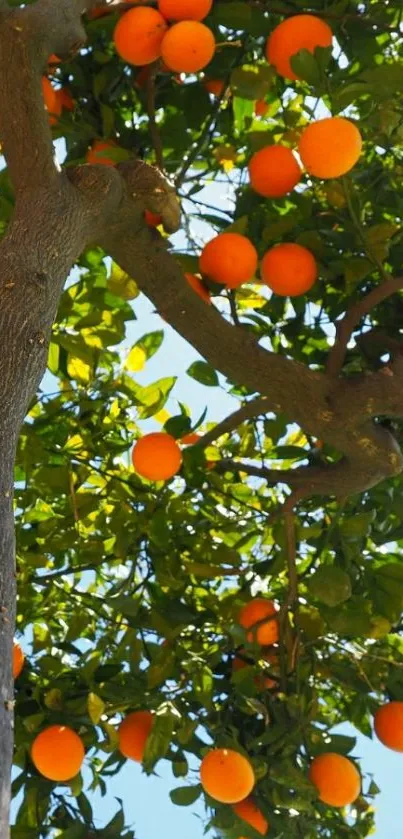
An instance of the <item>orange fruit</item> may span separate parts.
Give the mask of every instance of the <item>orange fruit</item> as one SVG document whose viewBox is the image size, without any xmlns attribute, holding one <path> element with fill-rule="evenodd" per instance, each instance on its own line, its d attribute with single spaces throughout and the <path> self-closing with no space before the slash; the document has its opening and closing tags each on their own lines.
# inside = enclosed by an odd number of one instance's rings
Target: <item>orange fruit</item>
<svg viewBox="0 0 403 839">
<path fill-rule="evenodd" d="M 182 457 L 180 447 L 174 438 L 170 435 L 163 432 L 153 432 L 144 436 L 137 441 L 133 449 L 132 458 L 134 468 L 141 476 L 153 481 L 167 480 L 171 478 L 179 471 L 182 461 Z"/>
<path fill-rule="evenodd" d="M 330 806 L 339 807 L 344 807 L 353 803 L 360 796 L 361 786 L 360 774 L 353 762 L 340 754 L 328 752 L 315 757 L 310 765 L 309 776 L 312 783 L 316 786 L 319 799 Z"/>
<path fill-rule="evenodd" d="M 57 121 L 56 118 L 61 115 L 62 105 L 60 100 L 59 91 L 53 87 L 49 79 L 45 75 L 42 78 L 42 89 L 45 106 L 50 115 L 50 123 L 53 124 Z"/>
<path fill-rule="evenodd" d="M 185 445 L 193 445 L 199 442 L 200 439 L 202 439 L 201 435 L 198 434 L 194 432 L 190 432 L 190 433 L 186 435 L 181 438 L 181 443 Z"/>
<path fill-rule="evenodd" d="M 264 835 L 268 832 L 269 825 L 267 820 L 257 806 L 252 797 L 248 797 L 243 800 L 233 805 L 233 810 L 238 817 L 240 819 L 250 825 L 259 833 Z"/>
<path fill-rule="evenodd" d="M 374 719 L 374 724 L 375 732 L 379 740 L 387 747 L 398 752 L 403 752 L 403 701 L 391 701 L 378 709 L 375 714 Z"/>
<path fill-rule="evenodd" d="M 253 190 L 264 197 L 274 198 L 283 196 L 290 192 L 300 181 L 302 173 L 299 165 L 292 151 L 288 147 L 279 145 L 269 145 L 254 153 L 249 163 L 249 171 L 250 183 Z"/>
<path fill-rule="evenodd" d="M 158 0 L 158 8 L 160 12 L 166 19 L 175 21 L 190 20 L 201 21 L 208 15 L 211 9 L 213 0 Z"/>
<path fill-rule="evenodd" d="M 147 7 L 138 7 L 130 10 L 121 17 L 115 28 L 113 37 L 116 49 L 121 58 L 132 65 L 142 65 L 151 63 L 160 57 L 162 41 L 167 30 L 167 23 L 165 19 L 157 10 Z"/>
<path fill-rule="evenodd" d="M 250 281 L 256 272 L 258 258 L 256 249 L 247 237 L 237 233 L 227 232 L 218 235 L 204 246 L 199 259 L 200 272 L 216 282 L 226 285 L 230 288 L 235 288 L 244 283 Z"/>
<path fill-rule="evenodd" d="M 209 751 L 203 759 L 200 768 L 200 778 L 204 791 L 214 799 L 222 803 L 234 804 L 246 798 L 251 792 L 255 783 L 253 768 L 248 759 L 236 751 L 229 749 L 217 748 Z"/>
<path fill-rule="evenodd" d="M 306 170 L 312 175 L 324 179 L 340 177 L 350 171 L 358 161 L 362 148 L 362 137 L 356 125 L 345 117 L 330 117 L 309 124 L 302 133 L 299 143 L 299 153 Z"/>
<path fill-rule="evenodd" d="M 126 757 L 141 763 L 143 759 L 147 740 L 152 728 L 154 719 L 150 711 L 137 711 L 130 714 L 123 720 L 118 729 L 119 739 L 119 751 Z"/>
<path fill-rule="evenodd" d="M 178 73 L 196 73 L 208 65 L 214 55 L 216 45 L 214 35 L 208 27 L 198 21 L 188 20 L 183 20 L 171 27 L 163 38 L 161 50 L 162 57 L 167 67 L 171 70 Z"/>
<path fill-rule="evenodd" d="M 209 79 L 204 82 L 204 86 L 207 91 L 212 95 L 218 97 L 222 95 L 225 86 L 223 81 L 219 79 Z"/>
<path fill-rule="evenodd" d="M 85 754 L 84 747 L 81 739 L 77 733 L 68 726 L 54 725 L 47 728 L 36 737 L 31 747 L 31 758 L 38 772 L 52 781 L 69 781 L 78 774 L 81 768 Z"/>
<path fill-rule="evenodd" d="M 95 140 L 91 147 L 86 154 L 86 163 L 94 165 L 101 165 L 115 166 L 116 164 L 112 157 L 109 157 L 104 153 L 116 148 L 116 144 L 112 141 Z"/>
<path fill-rule="evenodd" d="M 269 62 L 273 64 L 279 74 L 289 79 L 296 80 L 298 77 L 291 68 L 290 58 L 303 49 L 313 53 L 317 46 L 327 47 L 332 45 L 333 33 L 327 23 L 315 16 L 308 14 L 303 14 L 288 18 L 280 23 L 273 31 L 269 37 L 266 46 L 266 56 Z"/>
<path fill-rule="evenodd" d="M 262 598 L 254 598 L 242 607 L 239 614 L 239 624 L 246 629 L 250 630 L 247 634 L 247 641 L 250 643 L 257 643 L 263 646 L 268 646 L 276 643 L 279 639 L 279 632 L 278 623 L 276 618 L 277 610 L 273 601 Z"/>
<path fill-rule="evenodd" d="M 201 298 L 205 303 L 211 304 L 211 299 L 210 294 L 202 282 L 196 275 L 186 272 L 185 273 L 185 277 L 188 283 L 191 287 Z"/>
<path fill-rule="evenodd" d="M 23 668 L 25 660 L 25 656 L 20 645 L 17 641 L 13 641 L 13 656 L 12 660 L 13 670 L 13 678 L 17 679 L 21 672 Z"/>
<path fill-rule="evenodd" d="M 148 210 L 145 210 L 144 217 L 146 222 L 148 226 L 155 227 L 159 227 L 162 223 L 162 216 L 158 214 L 156 214 Z"/>
<path fill-rule="evenodd" d="M 316 260 L 308 249 L 296 243 L 283 243 L 275 246 L 265 253 L 261 263 L 261 276 L 263 281 L 272 291 L 280 296 L 298 296 L 307 292 L 313 285 L 317 279 L 318 271 Z"/>
<path fill-rule="evenodd" d="M 74 110 L 74 100 L 69 91 L 65 88 L 61 88 L 58 92 L 60 101 L 62 108 L 72 111 Z"/>
<path fill-rule="evenodd" d="M 234 673 L 246 667 L 255 665 L 255 660 L 243 649 L 239 650 L 239 655 L 236 655 L 232 663 L 232 672 Z M 256 676 L 254 680 L 257 688 L 260 690 L 271 689 L 278 686 L 278 681 L 262 674 Z M 275 669 L 278 669 L 279 660 L 278 659 L 278 655 L 272 652 L 265 652 L 260 655 L 261 658 Z"/>
<path fill-rule="evenodd" d="M 269 106 L 264 99 L 260 99 L 255 102 L 254 112 L 256 116 L 265 116 L 269 110 Z"/>
</svg>

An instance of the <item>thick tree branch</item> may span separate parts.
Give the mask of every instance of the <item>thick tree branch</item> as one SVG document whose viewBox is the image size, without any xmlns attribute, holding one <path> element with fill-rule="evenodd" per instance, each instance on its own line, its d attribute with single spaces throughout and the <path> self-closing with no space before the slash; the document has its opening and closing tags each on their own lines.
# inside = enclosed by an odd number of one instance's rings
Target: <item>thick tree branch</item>
<svg viewBox="0 0 403 839">
<path fill-rule="evenodd" d="M 326 371 L 329 376 L 336 377 L 342 368 L 346 352 L 347 345 L 355 328 L 359 323 L 361 319 L 387 298 L 403 288 L 403 277 L 391 278 L 375 288 L 348 309 L 342 319 L 336 323 L 336 336 L 335 343 L 329 354 Z"/>
<path fill-rule="evenodd" d="M 309 496 L 330 495 L 336 497 L 342 497 L 359 493 L 374 486 L 382 479 L 371 464 L 365 468 L 363 456 L 358 451 L 356 458 L 343 458 L 336 463 L 325 463 L 320 466 L 303 466 L 293 469 L 271 469 L 231 459 L 223 459 L 215 462 L 215 471 L 222 473 L 228 472 L 243 473 L 266 481 L 268 485 L 273 486 L 283 484 L 298 491 L 300 498 Z"/>
</svg>

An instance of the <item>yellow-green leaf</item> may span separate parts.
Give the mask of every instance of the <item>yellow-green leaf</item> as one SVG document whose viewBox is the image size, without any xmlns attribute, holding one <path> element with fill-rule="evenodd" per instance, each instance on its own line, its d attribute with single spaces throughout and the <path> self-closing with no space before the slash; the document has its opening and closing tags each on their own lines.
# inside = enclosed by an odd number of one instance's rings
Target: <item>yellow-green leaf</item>
<svg viewBox="0 0 403 839">
<path fill-rule="evenodd" d="M 126 360 L 125 364 L 125 368 L 132 372 L 136 372 L 140 371 L 144 368 L 147 358 L 145 351 L 139 346 L 134 346 L 130 352 Z"/>
<path fill-rule="evenodd" d="M 135 299 L 139 294 L 139 290 L 137 284 L 134 279 L 121 269 L 116 263 L 112 263 L 111 273 L 107 281 L 107 286 L 110 291 L 117 296 L 119 296 L 126 300 Z"/>
<path fill-rule="evenodd" d="M 90 365 L 81 359 L 76 356 L 73 356 L 69 354 L 67 364 L 67 371 L 69 376 L 84 384 L 88 384 L 90 382 L 92 371 Z"/>
<path fill-rule="evenodd" d="M 88 696 L 87 705 L 90 718 L 94 725 L 98 724 L 105 710 L 105 704 L 99 696 L 92 692 L 90 692 Z"/>
<path fill-rule="evenodd" d="M 52 710 L 61 710 L 63 707 L 63 698 L 61 690 L 57 688 L 53 688 L 46 693 L 44 700 L 46 707 Z"/>
</svg>

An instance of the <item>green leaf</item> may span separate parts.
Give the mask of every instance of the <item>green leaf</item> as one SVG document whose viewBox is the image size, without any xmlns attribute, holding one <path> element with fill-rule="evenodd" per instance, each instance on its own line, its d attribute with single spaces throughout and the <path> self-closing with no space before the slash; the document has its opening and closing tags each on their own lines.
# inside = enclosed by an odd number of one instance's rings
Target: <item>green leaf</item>
<svg viewBox="0 0 403 839">
<path fill-rule="evenodd" d="M 290 62 L 292 69 L 297 76 L 315 87 L 319 87 L 322 80 L 322 75 L 321 70 L 312 52 L 306 49 L 302 49 L 290 58 Z"/>
<path fill-rule="evenodd" d="M 170 796 L 172 803 L 181 806 L 188 806 L 193 804 L 199 798 L 202 791 L 202 786 L 199 784 L 195 786 L 178 787 L 170 791 Z"/>
<path fill-rule="evenodd" d="M 188 375 L 203 385 L 211 387 L 217 387 L 219 384 L 218 376 L 215 370 L 208 363 L 201 361 L 196 361 L 188 368 L 187 373 Z"/>
<path fill-rule="evenodd" d="M 234 95 L 242 99 L 250 99 L 254 101 L 258 99 L 263 99 L 274 82 L 274 76 L 273 69 L 267 65 L 244 65 L 233 70 L 231 74 L 230 85 Z M 253 110 L 249 116 L 253 115 Z"/>
<path fill-rule="evenodd" d="M 154 720 L 150 735 L 148 736 L 143 760 L 143 766 L 146 772 L 150 773 L 157 761 L 165 756 L 168 751 L 171 744 L 174 728 L 178 720 L 178 716 L 174 715 L 171 709 L 167 708 L 161 712 L 159 712 L 154 716 Z"/>
<path fill-rule="evenodd" d="M 234 124 L 235 130 L 240 134 L 245 130 L 245 126 L 252 121 L 254 113 L 254 104 L 252 100 L 235 96 L 233 100 Z"/>
<path fill-rule="evenodd" d="M 319 568 L 307 581 L 307 588 L 313 596 L 330 607 L 334 607 L 339 605 L 347 600 L 351 597 L 352 591 L 351 580 L 348 574 L 340 568 L 331 565 Z"/>
</svg>

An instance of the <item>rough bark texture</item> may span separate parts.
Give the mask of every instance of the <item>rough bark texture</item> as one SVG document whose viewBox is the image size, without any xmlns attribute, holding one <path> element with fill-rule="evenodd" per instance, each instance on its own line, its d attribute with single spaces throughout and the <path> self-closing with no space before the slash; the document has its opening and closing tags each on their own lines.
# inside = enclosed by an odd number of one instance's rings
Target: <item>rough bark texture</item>
<svg viewBox="0 0 403 839">
<path fill-rule="evenodd" d="M 314 371 L 293 360 L 264 350 L 245 330 L 230 326 L 215 309 L 205 305 L 184 281 L 182 272 L 159 238 L 143 225 L 144 208 L 161 213 L 168 231 L 179 226 L 179 208 L 175 195 L 157 170 L 135 161 L 113 168 L 84 166 L 61 173 L 54 159 L 50 131 L 41 96 L 41 76 L 51 52 L 66 57 L 84 42 L 85 34 L 79 15 L 96 4 L 96 0 L 40 0 L 24 9 L 11 10 L 0 0 L 0 140 L 6 157 L 16 196 L 15 214 L 0 245 L 0 480 L 0 839 L 7 839 L 12 738 L 12 688 L 11 657 L 15 604 L 14 542 L 12 500 L 13 468 L 18 433 L 28 405 L 45 370 L 48 343 L 62 288 L 74 262 L 88 245 L 98 243 L 133 276 L 167 321 L 217 369 L 258 396 L 256 403 L 241 410 L 206 437 L 206 443 L 235 428 L 248 417 L 272 411 L 283 412 L 307 432 L 332 445 L 341 454 L 338 464 L 302 468 L 285 473 L 257 470 L 269 483 L 281 482 L 297 488 L 298 495 L 311 494 L 345 495 L 360 492 L 403 470 L 402 453 L 390 432 L 373 421 L 378 415 L 403 416 L 403 356 L 397 352 L 390 365 L 374 373 L 346 380 L 339 376 L 349 335 L 369 306 L 401 287 L 397 279 L 376 298 L 345 318 L 339 330 L 340 346 L 333 352 L 328 374 Z M 229 461 L 221 468 L 236 471 L 240 464 Z"/>
</svg>

